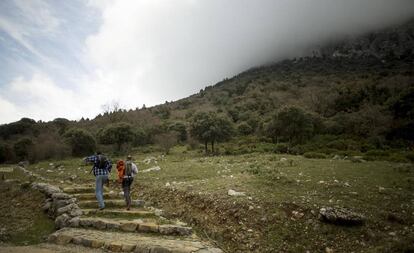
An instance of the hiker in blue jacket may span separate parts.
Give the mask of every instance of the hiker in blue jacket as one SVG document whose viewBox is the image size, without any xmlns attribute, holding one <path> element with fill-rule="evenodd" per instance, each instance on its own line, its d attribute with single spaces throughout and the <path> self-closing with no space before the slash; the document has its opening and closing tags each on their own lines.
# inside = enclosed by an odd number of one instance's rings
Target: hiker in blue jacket
<svg viewBox="0 0 414 253">
<path fill-rule="evenodd" d="M 96 155 L 94 155 L 84 158 L 85 162 L 93 163 L 92 171 L 96 179 L 95 192 L 99 207 L 100 210 L 103 210 L 105 207 L 105 205 L 103 197 L 103 185 L 107 182 L 109 182 L 109 175 L 111 171 L 112 166 L 111 161 L 104 156 L 101 152 L 97 152 Z"/>
</svg>

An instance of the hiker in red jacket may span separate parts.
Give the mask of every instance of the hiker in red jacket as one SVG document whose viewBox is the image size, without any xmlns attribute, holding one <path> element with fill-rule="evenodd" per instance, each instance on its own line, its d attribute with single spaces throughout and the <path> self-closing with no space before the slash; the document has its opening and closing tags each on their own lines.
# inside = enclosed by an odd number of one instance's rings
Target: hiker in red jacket
<svg viewBox="0 0 414 253">
<path fill-rule="evenodd" d="M 130 210 L 131 204 L 131 198 L 130 193 L 131 189 L 131 185 L 133 182 L 134 176 L 138 173 L 138 169 L 135 163 L 132 162 L 132 156 L 128 155 L 123 167 L 124 167 L 124 170 L 122 174 L 122 186 L 126 203 L 127 207 L 127 210 Z"/>
</svg>

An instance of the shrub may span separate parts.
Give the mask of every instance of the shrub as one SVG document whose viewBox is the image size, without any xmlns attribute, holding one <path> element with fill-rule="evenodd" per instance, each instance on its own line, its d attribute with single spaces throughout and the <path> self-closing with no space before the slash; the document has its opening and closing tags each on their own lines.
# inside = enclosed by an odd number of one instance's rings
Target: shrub
<svg viewBox="0 0 414 253">
<path fill-rule="evenodd" d="M 306 158 L 317 159 L 325 159 L 328 157 L 325 154 L 316 152 L 307 152 L 302 155 Z"/>
<path fill-rule="evenodd" d="M 390 155 L 387 151 L 379 150 L 371 150 L 365 153 L 366 156 L 377 157 L 388 157 Z"/>
<path fill-rule="evenodd" d="M 285 143 L 279 143 L 275 145 L 274 150 L 275 153 L 288 153 L 289 148 L 287 144 Z"/>
<path fill-rule="evenodd" d="M 298 155 L 302 155 L 304 154 L 306 149 L 305 150 L 305 146 L 301 145 L 297 145 L 291 148 L 290 149 L 290 153 L 293 154 Z"/>
<path fill-rule="evenodd" d="M 410 161 L 407 157 L 399 153 L 394 153 L 390 155 L 387 159 L 387 160 L 391 162 L 404 163 L 409 163 Z"/>
<path fill-rule="evenodd" d="M 414 152 L 410 152 L 406 154 L 405 157 L 412 162 L 414 162 Z"/>
</svg>

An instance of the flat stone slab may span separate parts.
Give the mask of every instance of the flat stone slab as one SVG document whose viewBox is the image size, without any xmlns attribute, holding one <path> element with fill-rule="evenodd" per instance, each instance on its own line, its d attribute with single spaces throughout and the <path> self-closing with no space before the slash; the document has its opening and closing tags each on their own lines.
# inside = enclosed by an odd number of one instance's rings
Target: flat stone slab
<svg viewBox="0 0 414 253">
<path fill-rule="evenodd" d="M 151 217 L 156 216 L 154 212 L 150 211 L 142 210 L 138 210 L 112 209 L 106 209 L 102 210 L 96 209 L 82 209 L 84 215 L 90 215 L 101 216 L 99 215 L 106 216 L 104 215 L 113 216 L 127 216 L 131 218 L 138 217 Z"/>
<path fill-rule="evenodd" d="M 66 193 L 72 194 L 79 193 L 95 193 L 95 189 L 94 187 L 86 186 L 75 186 L 73 187 L 67 187 L 63 188 L 63 191 Z"/>
<path fill-rule="evenodd" d="M 105 207 L 109 208 L 118 207 L 126 207 L 126 205 L 125 200 L 121 199 L 104 199 L 105 205 Z M 98 205 L 96 200 L 80 200 L 79 202 L 78 200 L 78 205 L 82 208 L 96 208 L 97 206 Z M 132 207 L 142 207 L 144 206 L 144 202 L 140 200 L 133 200 L 131 204 Z"/>
<path fill-rule="evenodd" d="M 13 167 L 0 167 L 0 173 L 11 173 L 15 170 L 14 169 Z"/>
<path fill-rule="evenodd" d="M 192 234 L 192 228 L 173 224 L 159 224 L 156 219 L 134 219 L 130 220 L 122 219 L 112 219 L 92 217 L 80 217 L 78 225 L 79 227 L 90 228 L 95 228 L 101 230 L 117 230 L 129 232 L 152 233 L 156 233 L 164 235 L 170 235 L 187 236 Z"/>
<path fill-rule="evenodd" d="M 70 244 L 68 243 L 82 245 L 86 247 L 97 248 L 104 247 L 107 251 L 118 252 L 155 253 L 198 253 L 223 253 L 220 249 L 214 247 L 208 243 L 200 241 L 197 237 L 184 237 L 176 238 L 168 236 L 148 236 L 137 233 L 118 232 L 93 230 L 74 228 L 66 228 L 59 230 L 49 236 L 49 242 L 55 243 L 61 245 Z"/>
<path fill-rule="evenodd" d="M 77 194 L 72 194 L 73 197 L 79 200 L 96 200 L 96 196 L 95 193 L 75 193 Z M 120 199 L 123 197 L 115 193 L 104 193 L 104 199 Z"/>
<path fill-rule="evenodd" d="M 355 212 L 345 208 L 333 207 L 324 207 L 320 209 L 319 214 L 319 219 L 322 221 L 339 225 L 351 226 L 358 225 L 363 225 L 365 221 L 366 218 L 361 214 Z"/>
</svg>

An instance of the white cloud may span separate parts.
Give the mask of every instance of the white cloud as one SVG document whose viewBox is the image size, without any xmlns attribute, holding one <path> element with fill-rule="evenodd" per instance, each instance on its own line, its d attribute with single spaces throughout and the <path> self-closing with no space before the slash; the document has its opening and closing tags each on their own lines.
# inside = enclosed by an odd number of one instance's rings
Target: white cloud
<svg viewBox="0 0 414 253">
<path fill-rule="evenodd" d="M 92 99 L 88 98 L 89 92 L 82 95 L 82 91 L 76 91 L 63 88 L 54 83 L 45 73 L 36 73 L 29 79 L 19 77 L 15 79 L 5 87 L 0 95 L 0 114 L 1 116 L 0 123 L 4 123 L 18 120 L 23 117 L 28 117 L 37 120 L 52 120 L 59 117 L 67 117 L 71 119 L 78 119 L 84 116 L 88 116 L 91 112 L 85 110 L 91 107 Z M 96 109 L 92 116 L 96 114 Z"/>
</svg>

